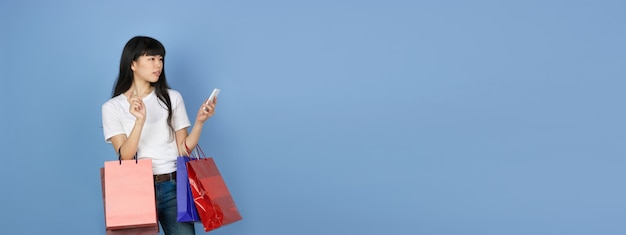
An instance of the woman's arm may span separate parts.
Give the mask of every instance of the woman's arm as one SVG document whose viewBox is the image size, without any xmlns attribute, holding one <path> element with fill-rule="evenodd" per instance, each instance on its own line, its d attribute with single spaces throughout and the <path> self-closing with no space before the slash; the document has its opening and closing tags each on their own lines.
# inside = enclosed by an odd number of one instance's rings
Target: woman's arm
<svg viewBox="0 0 626 235">
<path fill-rule="evenodd" d="M 190 133 L 188 133 L 186 128 L 176 131 L 176 137 L 179 148 L 179 152 L 184 153 L 190 154 L 193 149 L 195 148 L 199 141 L 202 131 L 205 122 L 214 114 L 215 110 L 215 106 L 217 102 L 217 97 L 212 101 L 208 105 L 206 101 L 202 104 L 197 114 L 195 123 Z"/>
<path fill-rule="evenodd" d="M 186 128 L 176 131 L 176 137 L 178 144 L 180 153 L 186 153 L 187 155 L 191 153 L 198 143 L 202 131 L 203 125 L 205 123 L 200 123 L 196 122 L 191 131 L 192 132 L 188 134 L 187 128 Z"/>
<path fill-rule="evenodd" d="M 143 123 L 138 120 L 135 124 L 128 138 L 125 134 L 116 135 L 110 138 L 110 140 L 116 153 L 119 153 L 122 160 L 130 160 L 134 158 L 136 154 L 138 149 L 138 145 L 140 137 L 143 127 Z"/>
<path fill-rule="evenodd" d="M 134 158 L 137 152 L 138 148 L 139 141 L 146 118 L 146 110 L 142 98 L 137 95 L 136 88 L 128 99 L 129 105 L 130 103 L 129 111 L 136 119 L 135 123 L 131 132 L 129 136 L 122 134 L 111 137 L 111 141 L 114 148 L 116 152 L 120 154 L 120 158 L 123 160 L 130 160 Z"/>
</svg>

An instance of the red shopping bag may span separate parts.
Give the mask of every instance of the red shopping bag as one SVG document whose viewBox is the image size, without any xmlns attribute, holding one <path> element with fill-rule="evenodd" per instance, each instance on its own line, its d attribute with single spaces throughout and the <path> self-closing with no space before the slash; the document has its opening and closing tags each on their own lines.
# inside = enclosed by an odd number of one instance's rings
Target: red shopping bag
<svg viewBox="0 0 626 235">
<path fill-rule="evenodd" d="M 113 230 L 107 229 L 106 231 L 106 235 L 154 235 L 159 233 L 159 228 L 158 224 L 153 226 L 143 227 L 137 228 L 133 228 Z M 105 189 L 104 184 L 105 186 L 104 168 L 100 168 L 100 172 L 102 189 L 102 195 L 104 208 L 106 208 Z M 106 212 L 105 214 L 105 219 L 106 217 Z"/>
<path fill-rule="evenodd" d="M 107 230 L 113 230 L 135 228 L 158 226 L 157 221 L 156 206 L 153 177 L 152 172 L 152 163 L 151 159 L 143 159 L 139 160 L 131 160 L 109 161 L 104 163 L 104 190 L 105 222 Z"/>
<path fill-rule="evenodd" d="M 228 189 L 212 158 L 201 158 L 187 163 L 189 181 L 195 204 L 205 231 L 209 231 L 237 221 L 243 220 Z"/>
</svg>

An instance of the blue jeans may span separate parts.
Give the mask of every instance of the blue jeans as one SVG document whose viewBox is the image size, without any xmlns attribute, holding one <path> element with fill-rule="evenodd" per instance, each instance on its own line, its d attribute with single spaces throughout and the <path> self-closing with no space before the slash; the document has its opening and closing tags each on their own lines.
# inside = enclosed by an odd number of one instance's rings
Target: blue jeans
<svg viewBox="0 0 626 235">
<path fill-rule="evenodd" d="M 176 181 L 174 178 L 173 180 L 155 183 L 155 190 L 157 207 L 158 219 L 165 235 L 195 235 L 194 223 L 183 223 L 177 222 L 177 211 L 176 188 Z"/>
</svg>

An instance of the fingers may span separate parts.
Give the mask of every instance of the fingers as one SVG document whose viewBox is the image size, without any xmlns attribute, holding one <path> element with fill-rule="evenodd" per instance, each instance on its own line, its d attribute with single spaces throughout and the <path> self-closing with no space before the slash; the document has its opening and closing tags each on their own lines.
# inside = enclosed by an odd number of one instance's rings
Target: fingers
<svg viewBox="0 0 626 235">
<path fill-rule="evenodd" d="M 128 97 L 129 107 L 130 105 L 129 110 L 131 114 L 135 117 L 139 119 L 141 119 L 145 117 L 145 106 L 142 98 L 138 96 L 136 89 L 133 89 L 132 96 Z"/>
<path fill-rule="evenodd" d="M 214 107 L 213 107 L 210 105 L 203 105 L 201 108 L 201 112 L 205 114 L 208 114 L 213 112 L 214 111 Z"/>
<path fill-rule="evenodd" d="M 214 111 L 215 107 L 217 103 L 217 97 L 213 97 L 215 98 L 205 100 L 205 102 L 201 105 L 200 112 L 204 114 L 212 114 Z"/>
<path fill-rule="evenodd" d="M 129 103 L 129 110 L 130 114 L 136 118 L 138 120 L 145 120 L 146 115 L 146 111 L 144 101 L 143 103 L 143 98 L 139 96 L 139 92 L 138 94 L 136 87 L 135 89 L 132 89 L 130 95 L 127 95 L 127 100 Z"/>
<path fill-rule="evenodd" d="M 132 109 L 138 110 L 143 108 L 144 104 L 142 99 L 138 97 L 131 97 L 130 99 L 129 97 L 129 102 Z"/>
<path fill-rule="evenodd" d="M 216 97 L 212 99 L 207 98 L 204 103 L 204 104 L 208 105 L 213 104 L 215 105 L 217 102 L 217 97 Z"/>
<path fill-rule="evenodd" d="M 215 103 L 213 102 L 209 103 L 211 104 L 206 104 L 206 103 L 201 106 L 200 110 L 201 114 L 205 114 L 212 115 L 214 113 L 215 107 Z"/>
</svg>

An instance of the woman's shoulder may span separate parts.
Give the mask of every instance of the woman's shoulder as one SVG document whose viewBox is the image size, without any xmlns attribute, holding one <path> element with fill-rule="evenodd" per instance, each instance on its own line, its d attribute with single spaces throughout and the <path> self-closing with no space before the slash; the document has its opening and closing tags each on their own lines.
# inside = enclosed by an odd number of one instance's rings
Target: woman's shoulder
<svg viewBox="0 0 626 235">
<path fill-rule="evenodd" d="M 168 89 L 168 93 L 170 97 L 170 99 L 175 100 L 182 99 L 182 95 L 179 91 L 172 89 Z"/>
<path fill-rule="evenodd" d="M 119 95 L 114 97 L 105 102 L 102 106 L 105 107 L 118 107 L 122 105 L 124 103 L 122 102 L 127 102 L 127 99 L 121 94 Z"/>
<path fill-rule="evenodd" d="M 181 96 L 181 93 L 178 91 L 170 88 L 169 90 L 168 88 L 168 94 L 169 92 L 170 96 L 174 95 Z"/>
</svg>

